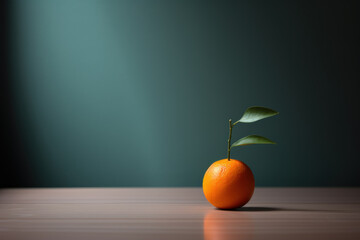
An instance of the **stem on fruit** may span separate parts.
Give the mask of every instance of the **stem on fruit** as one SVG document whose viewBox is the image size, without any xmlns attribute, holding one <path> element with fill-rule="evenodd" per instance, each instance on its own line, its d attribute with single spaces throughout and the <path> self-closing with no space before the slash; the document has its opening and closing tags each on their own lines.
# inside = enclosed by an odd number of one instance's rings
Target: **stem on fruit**
<svg viewBox="0 0 360 240">
<path fill-rule="evenodd" d="M 227 157 L 229 162 L 230 160 L 230 155 L 231 147 L 230 143 L 231 145 L 232 130 L 233 124 L 232 126 L 232 121 L 233 120 L 229 119 L 229 135 L 228 144 L 228 148 Z"/>
</svg>

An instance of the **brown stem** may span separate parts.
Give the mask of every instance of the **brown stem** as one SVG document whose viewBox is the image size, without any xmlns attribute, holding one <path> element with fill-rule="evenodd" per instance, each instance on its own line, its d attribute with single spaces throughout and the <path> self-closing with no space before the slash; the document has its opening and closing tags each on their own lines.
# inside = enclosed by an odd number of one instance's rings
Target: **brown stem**
<svg viewBox="0 0 360 240">
<path fill-rule="evenodd" d="M 232 121 L 233 120 L 229 119 L 229 136 L 228 143 L 228 147 L 227 158 L 229 162 L 230 160 L 230 155 L 231 147 L 230 143 L 231 145 L 232 130 L 233 124 L 232 126 Z"/>
</svg>

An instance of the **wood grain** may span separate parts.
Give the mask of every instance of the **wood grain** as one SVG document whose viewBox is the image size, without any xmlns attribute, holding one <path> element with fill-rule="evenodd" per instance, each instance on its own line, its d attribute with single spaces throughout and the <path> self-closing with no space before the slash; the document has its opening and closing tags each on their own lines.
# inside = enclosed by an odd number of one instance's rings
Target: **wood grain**
<svg viewBox="0 0 360 240">
<path fill-rule="evenodd" d="M 223 240 L 235 239 L 360 239 L 360 188 L 257 188 L 251 202 L 243 208 L 236 211 L 224 211 L 213 208 L 205 199 L 200 188 L 73 188 L 69 189 L 56 188 L 52 189 L 8 189 L 0 190 L 0 240 L 21 239 L 105 239 L 187 239 Z"/>
</svg>

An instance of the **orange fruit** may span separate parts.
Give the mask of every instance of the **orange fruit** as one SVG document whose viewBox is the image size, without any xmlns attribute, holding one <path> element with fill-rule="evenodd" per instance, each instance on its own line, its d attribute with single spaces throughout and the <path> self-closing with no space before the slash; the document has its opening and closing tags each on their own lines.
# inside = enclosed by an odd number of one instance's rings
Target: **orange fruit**
<svg viewBox="0 0 360 240">
<path fill-rule="evenodd" d="M 207 170 L 203 179 L 203 191 L 206 198 L 211 204 L 220 209 L 230 209 L 242 207 L 250 200 L 254 192 L 255 182 L 253 174 L 250 168 L 246 164 L 241 161 L 233 159 L 223 159 L 213 163 Z"/>
</svg>

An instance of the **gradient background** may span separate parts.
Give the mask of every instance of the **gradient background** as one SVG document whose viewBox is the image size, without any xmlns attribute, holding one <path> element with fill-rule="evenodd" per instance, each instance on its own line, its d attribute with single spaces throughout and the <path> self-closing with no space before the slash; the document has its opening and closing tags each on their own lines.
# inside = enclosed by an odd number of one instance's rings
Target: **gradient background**
<svg viewBox="0 0 360 240">
<path fill-rule="evenodd" d="M 234 140 L 249 134 L 261 134 L 279 143 L 275 146 L 263 145 L 242 147 L 232 150 L 232 157 L 244 161 L 254 172 L 257 186 L 360 186 L 359 169 L 359 92 L 355 85 L 359 78 L 359 9 L 354 1 L 224 1 L 138 0 L 134 1 L 26 0 L 1 3 L 2 42 L 1 47 L 1 71 L 2 139 L 0 187 L 36 187 L 201 186 L 203 174 L 212 162 L 226 157 L 226 143 L 228 135 L 228 119 L 238 120 L 247 106 L 256 105 L 267 106 L 279 111 L 281 115 L 255 123 L 238 125 L 233 132 Z"/>
</svg>

